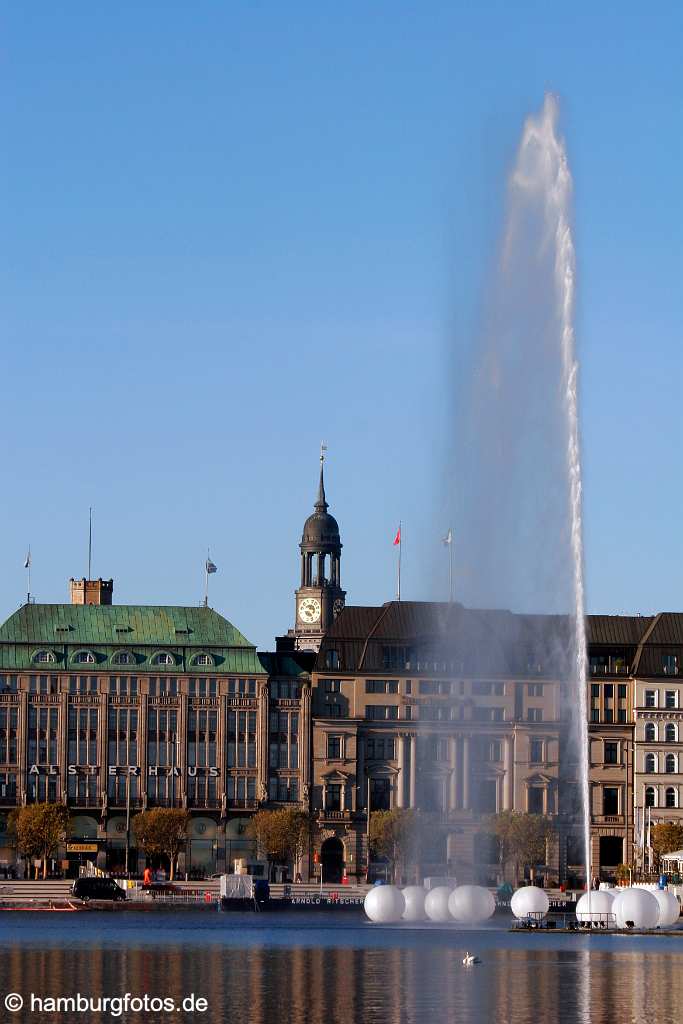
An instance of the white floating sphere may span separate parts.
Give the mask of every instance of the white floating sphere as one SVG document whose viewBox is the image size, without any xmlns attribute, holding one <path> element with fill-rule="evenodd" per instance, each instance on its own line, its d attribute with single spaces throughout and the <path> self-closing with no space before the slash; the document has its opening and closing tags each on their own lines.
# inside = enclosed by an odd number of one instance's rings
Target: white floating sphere
<svg viewBox="0 0 683 1024">
<path fill-rule="evenodd" d="M 524 886 L 519 889 L 512 895 L 510 907 L 515 918 L 522 919 L 527 917 L 531 914 L 547 914 L 549 907 L 549 899 L 545 891 L 535 886 Z"/>
<path fill-rule="evenodd" d="M 374 886 L 366 896 L 364 902 L 364 907 L 366 914 L 374 923 L 392 923 L 400 920 L 405 908 L 405 900 L 399 889 L 392 885 Z"/>
<path fill-rule="evenodd" d="M 451 892 L 450 888 L 443 886 L 439 886 L 429 891 L 426 896 L 424 905 L 425 911 L 430 920 L 437 922 L 447 922 L 451 921 L 449 910 L 449 899 Z"/>
<path fill-rule="evenodd" d="M 640 929 L 647 929 L 656 927 L 659 922 L 659 903 L 653 893 L 646 890 L 634 887 L 625 890 L 622 895 L 617 898 L 613 906 L 618 928 L 626 928 L 626 921 L 633 922 L 634 927 Z"/>
<path fill-rule="evenodd" d="M 401 891 L 405 902 L 405 909 L 402 916 L 405 921 L 421 921 L 425 919 L 425 891 L 423 887 L 419 886 L 407 886 Z"/>
<path fill-rule="evenodd" d="M 608 890 L 598 890 L 584 893 L 577 902 L 575 914 L 580 923 L 594 922 L 614 924 L 613 916 L 609 919 L 605 916 L 614 914 L 613 906 L 615 898 L 612 892 Z"/>
<path fill-rule="evenodd" d="M 676 897 L 673 892 L 657 889 L 652 892 L 659 905 L 659 927 L 664 928 L 671 927 L 679 922 L 680 914 L 680 906 Z"/>
<path fill-rule="evenodd" d="M 495 911 L 495 899 L 488 889 L 481 886 L 471 885 L 461 885 L 451 892 L 448 903 L 450 913 L 458 922 L 468 924 L 477 924 L 489 919 Z"/>
</svg>

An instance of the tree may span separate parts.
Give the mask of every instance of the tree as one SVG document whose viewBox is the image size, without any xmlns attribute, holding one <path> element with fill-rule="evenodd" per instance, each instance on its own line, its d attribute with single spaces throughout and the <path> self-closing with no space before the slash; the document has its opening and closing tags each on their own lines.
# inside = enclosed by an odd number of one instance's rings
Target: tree
<svg viewBox="0 0 683 1024">
<path fill-rule="evenodd" d="M 170 881 L 174 879 L 178 855 L 185 844 L 187 836 L 186 832 L 189 814 L 182 809 L 164 808 L 154 808 L 137 814 L 133 819 L 133 828 L 137 844 L 141 847 L 147 856 L 168 856 L 170 863 Z"/>
<path fill-rule="evenodd" d="M 679 824 L 674 822 L 661 822 L 651 827 L 651 841 L 654 853 L 655 859 L 656 870 L 659 870 L 660 859 L 662 855 L 683 849 L 683 824 Z"/>
<path fill-rule="evenodd" d="M 247 827 L 247 834 L 256 840 L 259 848 L 267 857 L 270 862 L 283 864 L 294 863 L 300 860 L 308 848 L 310 840 L 310 818 L 308 814 L 295 808 L 285 808 L 276 810 L 263 810 L 256 813 L 251 819 Z"/>
<path fill-rule="evenodd" d="M 501 852 L 501 866 L 512 860 L 515 866 L 515 883 L 519 879 L 520 871 L 528 867 L 532 878 L 537 864 L 545 863 L 547 841 L 555 829 L 551 819 L 542 815 L 509 811 L 505 811 L 491 817 L 489 824 L 492 832 L 499 840 Z"/>
<path fill-rule="evenodd" d="M 65 838 L 69 817 L 68 810 L 64 804 L 47 802 L 28 805 L 14 809 L 10 815 L 11 827 L 17 836 L 17 846 L 20 853 L 34 860 L 43 859 L 43 878 L 46 878 L 48 859 L 55 851 L 60 842 Z M 38 878 L 38 866 L 36 865 L 35 874 Z"/>
<path fill-rule="evenodd" d="M 405 877 L 409 864 L 416 868 L 421 859 L 424 837 L 428 834 L 426 817 L 416 810 L 398 808 L 388 811 L 371 811 L 369 833 L 370 849 L 375 855 L 388 858 L 393 866 L 394 879 Z"/>
</svg>

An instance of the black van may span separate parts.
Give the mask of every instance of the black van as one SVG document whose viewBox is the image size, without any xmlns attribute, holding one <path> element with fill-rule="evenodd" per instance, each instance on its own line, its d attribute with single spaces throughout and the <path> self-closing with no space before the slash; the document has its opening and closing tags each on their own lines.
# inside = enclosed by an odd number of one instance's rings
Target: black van
<svg viewBox="0 0 683 1024">
<path fill-rule="evenodd" d="M 92 900 L 98 900 L 117 901 L 126 899 L 126 894 L 111 877 L 80 877 L 74 881 L 71 890 L 73 896 L 85 901 Z"/>
</svg>

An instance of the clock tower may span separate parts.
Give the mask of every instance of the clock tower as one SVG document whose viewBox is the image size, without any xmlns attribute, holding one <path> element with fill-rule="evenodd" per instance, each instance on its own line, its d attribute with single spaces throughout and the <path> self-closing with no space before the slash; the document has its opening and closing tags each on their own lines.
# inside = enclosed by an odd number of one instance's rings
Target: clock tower
<svg viewBox="0 0 683 1024">
<path fill-rule="evenodd" d="M 294 633 L 296 649 L 318 651 L 323 636 L 344 606 L 345 592 L 341 589 L 340 568 L 342 546 L 337 521 L 329 512 L 325 494 L 324 475 L 325 445 L 321 449 L 319 486 L 313 514 L 306 520 L 300 545 L 301 557 L 301 581 L 296 593 L 295 624 Z"/>
</svg>

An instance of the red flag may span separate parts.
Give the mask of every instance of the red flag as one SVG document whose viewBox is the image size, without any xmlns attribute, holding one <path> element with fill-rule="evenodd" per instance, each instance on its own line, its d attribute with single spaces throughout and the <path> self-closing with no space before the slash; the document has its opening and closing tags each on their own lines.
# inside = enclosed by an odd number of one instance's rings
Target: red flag
<svg viewBox="0 0 683 1024">
<path fill-rule="evenodd" d="M 401 528 L 400 525 L 396 533 L 393 543 L 394 546 L 399 545 L 400 545 L 401 541 Z"/>
</svg>

